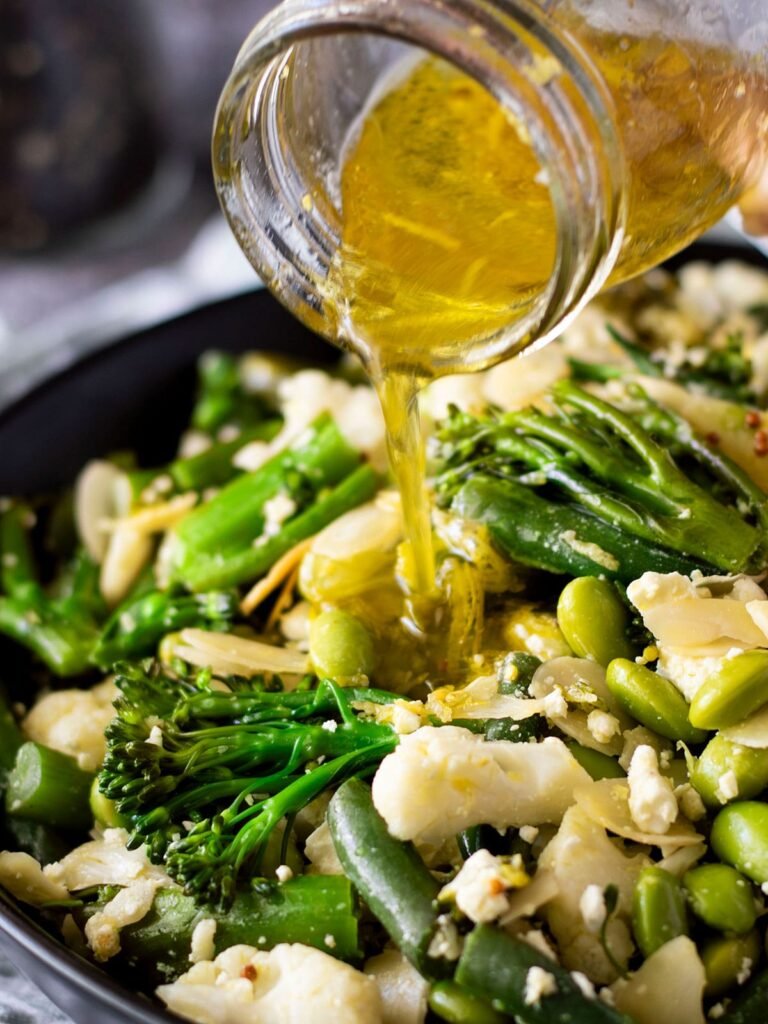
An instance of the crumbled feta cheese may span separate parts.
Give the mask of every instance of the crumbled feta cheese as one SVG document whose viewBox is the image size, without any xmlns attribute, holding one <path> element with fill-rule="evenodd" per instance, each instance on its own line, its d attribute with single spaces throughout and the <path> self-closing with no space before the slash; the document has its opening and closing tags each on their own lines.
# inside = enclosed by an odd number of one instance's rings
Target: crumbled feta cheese
<svg viewBox="0 0 768 1024">
<path fill-rule="evenodd" d="M 276 868 L 275 872 L 277 880 L 281 883 L 289 881 L 294 877 L 294 873 L 290 866 L 282 864 Z"/>
<path fill-rule="evenodd" d="M 338 723 L 334 720 L 328 720 L 323 722 L 321 728 L 325 731 L 332 733 L 336 732 L 338 727 Z"/>
<path fill-rule="evenodd" d="M 737 798 L 739 794 L 738 780 L 734 771 L 730 769 L 719 777 L 715 795 L 722 804 L 726 803 Z"/>
<path fill-rule="evenodd" d="M 557 956 L 552 946 L 544 934 L 540 929 L 532 929 L 520 934 L 519 938 L 536 950 L 555 962 L 557 962 Z"/>
<path fill-rule="evenodd" d="M 162 729 L 159 725 L 152 725 L 149 735 L 146 742 L 162 749 L 164 737 Z"/>
<path fill-rule="evenodd" d="M 722 1002 L 713 1005 L 709 1010 L 708 1015 L 713 1021 L 721 1018 L 725 1015 L 726 1009 Z"/>
<path fill-rule="evenodd" d="M 665 834 L 678 816 L 678 806 L 670 780 L 660 774 L 657 753 L 651 746 L 641 745 L 634 751 L 628 772 L 629 794 L 629 808 L 632 819 L 641 831 L 654 834 Z"/>
<path fill-rule="evenodd" d="M 327 948 L 332 949 L 336 947 L 336 939 L 330 932 L 324 936 L 324 944 Z"/>
<path fill-rule="evenodd" d="M 526 843 L 531 844 L 535 841 L 539 834 L 540 829 L 534 826 L 524 825 L 519 830 L 519 836 Z"/>
<path fill-rule="evenodd" d="M 213 960 L 215 955 L 215 936 L 217 928 L 217 921 L 212 918 L 204 918 L 195 925 L 191 939 L 191 947 L 189 957 L 190 963 Z"/>
<path fill-rule="evenodd" d="M 294 499 L 287 494 L 280 492 L 272 498 L 266 501 L 263 507 L 264 525 L 262 537 L 270 537 L 279 533 L 283 523 L 297 511 L 297 505 Z"/>
<path fill-rule="evenodd" d="M 603 890 L 598 884 L 590 884 L 584 889 L 579 902 L 580 912 L 586 929 L 592 934 L 598 934 L 605 922 L 607 912 Z"/>
<path fill-rule="evenodd" d="M 383 760 L 373 780 L 374 804 L 394 836 L 437 844 L 472 825 L 484 823 L 498 828 L 559 822 L 564 812 L 574 801 L 574 788 L 591 781 L 561 740 L 550 736 L 539 743 L 521 744 L 504 741 L 489 741 L 462 728 L 451 726 L 426 726 L 402 738 L 396 750 Z"/>
<path fill-rule="evenodd" d="M 429 957 L 442 958 L 449 960 L 456 960 L 460 957 L 462 950 L 462 939 L 455 924 L 449 914 L 442 914 L 437 917 L 437 926 L 427 951 Z"/>
<path fill-rule="evenodd" d="M 524 1004 L 530 1006 L 535 1006 L 539 1004 L 541 999 L 557 992 L 557 986 L 555 978 L 551 973 L 538 966 L 533 966 L 527 971 L 524 990 Z"/>
<path fill-rule="evenodd" d="M 568 713 L 568 704 L 560 686 L 556 686 L 553 690 L 542 698 L 542 710 L 545 716 L 549 719 L 565 718 Z"/>
<path fill-rule="evenodd" d="M 700 795 L 690 784 L 686 783 L 674 789 L 677 801 L 681 811 L 690 821 L 695 822 L 703 819 L 706 815 L 706 808 Z"/>
<path fill-rule="evenodd" d="M 752 972 L 753 964 L 753 960 L 748 957 L 744 957 L 741 962 L 739 971 L 736 978 L 737 984 L 742 985 L 748 980 Z"/>
<path fill-rule="evenodd" d="M 584 998 L 592 1000 L 596 998 L 596 991 L 594 985 L 586 975 L 578 971 L 571 971 L 571 977 L 584 997 Z"/>
<path fill-rule="evenodd" d="M 464 914 L 476 923 L 490 922 L 504 915 L 508 908 L 507 890 L 527 885 L 529 880 L 519 855 L 506 861 L 481 848 L 470 856 L 462 866 L 455 878 L 444 886 L 439 895 L 440 901 L 453 901 Z"/>
<path fill-rule="evenodd" d="M 615 716 L 607 712 L 596 709 L 588 713 L 587 722 L 587 726 L 594 739 L 599 743 L 605 744 L 610 742 L 621 730 L 620 722 Z"/>
<path fill-rule="evenodd" d="M 280 944 L 267 953 L 248 946 L 234 946 L 220 954 L 214 961 L 201 961 L 175 982 L 158 988 L 157 993 L 171 1011 L 189 1020 L 207 1024 L 282 1024 L 298 1020 L 308 1024 L 382 1024 L 381 998 L 375 981 L 352 967 L 319 950 L 299 944 Z"/>
</svg>

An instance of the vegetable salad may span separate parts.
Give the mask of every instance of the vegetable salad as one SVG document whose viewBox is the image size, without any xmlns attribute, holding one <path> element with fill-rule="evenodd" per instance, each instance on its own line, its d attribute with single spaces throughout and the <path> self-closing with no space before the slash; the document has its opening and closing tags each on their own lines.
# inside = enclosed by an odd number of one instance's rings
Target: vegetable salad
<svg viewBox="0 0 768 1024">
<path fill-rule="evenodd" d="M 433 634 L 419 633 L 410 615 L 399 500 L 387 480 L 383 428 L 375 397 L 350 363 L 332 375 L 276 357 L 212 352 L 202 359 L 190 422 L 171 463 L 147 468 L 123 451 L 89 463 L 64 495 L 4 499 L 0 511 L 0 627 L 6 655 L 0 698 L 0 886 L 43 917 L 70 947 L 200 1024 L 523 1022 L 634 1024 L 763 1024 L 768 994 L 765 923 L 768 870 L 768 361 L 768 273 L 729 264 L 689 264 L 676 279 L 659 271 L 593 302 L 557 342 L 485 373 L 436 381 L 424 398 L 441 605 Z"/>
</svg>

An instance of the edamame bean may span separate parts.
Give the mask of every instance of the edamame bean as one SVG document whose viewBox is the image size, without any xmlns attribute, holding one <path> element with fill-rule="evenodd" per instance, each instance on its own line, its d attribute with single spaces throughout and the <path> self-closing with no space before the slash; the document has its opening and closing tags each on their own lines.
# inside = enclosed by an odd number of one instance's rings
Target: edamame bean
<svg viewBox="0 0 768 1024">
<path fill-rule="evenodd" d="M 768 702 L 768 651 L 749 651 L 724 660 L 720 669 L 706 679 L 694 696 L 690 706 L 689 719 L 694 726 L 706 729 L 721 729 L 739 723 Z"/>
<path fill-rule="evenodd" d="M 748 932 L 754 927 L 757 915 L 751 883 L 733 867 L 723 864 L 707 864 L 690 869 L 683 877 L 683 886 L 687 893 L 689 905 L 693 913 L 711 927 L 721 931 L 742 934 Z"/>
<path fill-rule="evenodd" d="M 372 673 L 375 662 L 375 655 L 372 637 L 366 627 L 355 617 L 343 610 L 335 609 L 320 613 L 310 624 L 310 656 L 316 672 L 320 677 L 328 677 L 337 681 L 351 679 Z"/>
<path fill-rule="evenodd" d="M 626 778 L 626 773 L 619 764 L 617 759 L 606 754 L 583 746 L 575 742 L 568 742 L 567 746 L 575 759 L 588 773 L 593 780 L 597 781 L 607 778 Z"/>
<path fill-rule="evenodd" d="M 91 786 L 89 800 L 91 811 L 96 822 L 105 828 L 116 828 L 125 827 L 125 822 L 117 810 L 114 802 L 100 791 L 98 777 L 95 777 Z"/>
<path fill-rule="evenodd" d="M 740 984 L 745 982 L 759 961 L 760 955 L 760 944 L 756 929 L 743 936 L 725 936 L 711 939 L 700 952 L 706 975 L 706 984 L 705 993 L 712 997 L 718 997 Z"/>
<path fill-rule="evenodd" d="M 758 795 L 768 786 L 768 750 L 750 748 L 730 741 L 718 733 L 711 739 L 698 758 L 690 775 L 690 781 L 709 807 L 718 808 L 734 799 L 749 799 Z M 731 791 L 721 783 L 725 779 L 729 780 L 736 793 L 731 796 Z"/>
<path fill-rule="evenodd" d="M 660 867 L 650 866 L 640 872 L 633 896 L 632 919 L 633 932 L 639 948 L 646 958 L 666 943 L 679 936 L 688 934 L 685 896 L 680 882 L 670 873 Z"/>
<path fill-rule="evenodd" d="M 734 802 L 723 808 L 715 818 L 710 837 L 711 847 L 720 860 L 734 867 L 760 886 L 768 882 L 768 804 L 754 801 Z"/>
<path fill-rule="evenodd" d="M 433 1013 L 450 1024 L 503 1024 L 510 1018 L 499 1013 L 488 1003 L 478 998 L 453 981 L 441 981 L 432 986 L 429 995 L 429 1006 Z"/>
<path fill-rule="evenodd" d="M 672 683 L 656 673 L 627 659 L 620 658 L 612 660 L 607 668 L 606 681 L 608 687 L 623 710 L 643 725 L 666 738 L 693 744 L 703 743 L 707 736 L 706 732 L 692 726 L 688 717 L 688 704 Z"/>
<path fill-rule="evenodd" d="M 627 637 L 629 615 L 619 596 L 614 584 L 598 577 L 587 576 L 572 579 L 561 592 L 557 607 L 557 620 L 564 637 L 575 654 L 606 666 L 616 658 L 632 659 L 635 653 Z"/>
</svg>

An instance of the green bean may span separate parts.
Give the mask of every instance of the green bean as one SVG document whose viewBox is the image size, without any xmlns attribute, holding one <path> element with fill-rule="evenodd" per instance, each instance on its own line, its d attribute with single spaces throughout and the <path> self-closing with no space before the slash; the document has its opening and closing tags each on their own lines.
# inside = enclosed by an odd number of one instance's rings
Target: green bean
<svg viewBox="0 0 768 1024">
<path fill-rule="evenodd" d="M 593 576 L 584 576 L 571 580 L 561 592 L 557 607 L 557 621 L 567 642 L 577 656 L 588 658 L 606 667 L 615 658 L 633 659 L 635 652 L 627 637 L 629 615 L 614 584 L 605 579 Z"/>
<path fill-rule="evenodd" d="M 672 874 L 657 866 L 643 868 L 638 877 L 633 896 L 632 923 L 634 936 L 644 957 L 648 958 L 663 945 L 675 938 L 688 934 L 685 897 L 681 884 Z"/>
<path fill-rule="evenodd" d="M 666 738 L 693 744 L 703 743 L 707 736 L 706 732 L 692 726 L 688 717 L 688 706 L 684 698 L 671 682 L 647 668 L 627 659 L 619 658 L 607 665 L 606 684 L 623 710 L 643 725 Z"/>
<path fill-rule="evenodd" d="M 739 723 L 768 702 L 768 651 L 749 651 L 724 660 L 720 669 L 708 678 L 696 692 L 690 706 L 689 717 L 692 725 L 706 729 L 722 729 Z"/>
<path fill-rule="evenodd" d="M 57 827 L 75 830 L 87 829 L 93 824 L 89 801 L 93 775 L 80 769 L 74 759 L 63 753 L 33 742 L 26 742 L 19 748 L 14 766 L 9 775 L 6 797 L 6 808 L 9 814 Z"/>
<path fill-rule="evenodd" d="M 768 785 L 768 749 L 756 749 L 734 743 L 717 733 L 709 742 L 699 756 L 690 774 L 690 781 L 709 807 L 718 808 L 728 802 L 728 795 L 722 792 L 721 779 L 730 772 L 734 774 L 738 799 L 749 799 L 758 796 Z"/>
<path fill-rule="evenodd" d="M 574 741 L 569 741 L 567 745 L 575 759 L 588 773 L 592 779 L 597 781 L 607 778 L 626 778 L 626 773 L 619 764 L 617 759 L 601 752 L 585 747 Z"/>
<path fill-rule="evenodd" d="M 455 981 L 474 995 L 490 1002 L 497 1009 L 512 1016 L 521 1024 L 630 1024 L 630 1019 L 598 1000 L 586 999 L 569 972 L 524 941 L 496 928 L 480 924 L 466 937 L 464 947 L 455 975 Z M 531 968 L 538 968 L 553 978 L 556 990 L 531 1004 L 525 1001 L 526 981 Z"/>
<path fill-rule="evenodd" d="M 429 947 L 437 927 L 436 899 L 440 886 L 427 868 L 412 844 L 399 841 L 391 836 L 384 821 L 374 807 L 369 786 L 354 777 L 344 783 L 336 792 L 328 808 L 328 822 L 336 851 L 347 876 L 403 954 L 427 978 L 437 978 L 447 973 L 448 963 L 429 955 Z"/>
<path fill-rule="evenodd" d="M 73 838 L 46 825 L 24 819 L 8 815 L 0 817 L 0 848 L 27 853 L 42 865 L 60 861 L 72 850 L 74 844 L 80 841 L 80 837 Z"/>
<path fill-rule="evenodd" d="M 721 1018 L 722 1024 L 765 1024 L 766 1010 L 768 1003 L 768 970 L 764 970 L 759 974 L 753 977 L 743 987 L 729 1004 L 725 1015 Z"/>
<path fill-rule="evenodd" d="M 500 673 L 499 693 L 503 695 L 528 696 L 528 690 L 536 670 L 543 663 L 536 656 L 520 651 L 513 651 L 505 656 Z M 536 715 L 519 722 L 494 725 L 490 724 L 484 731 L 488 739 L 511 739 L 516 742 L 525 742 L 539 737 L 546 724 L 544 716 Z"/>
<path fill-rule="evenodd" d="M 116 809 L 115 803 L 100 791 L 98 777 L 94 777 L 89 794 L 89 803 L 91 812 L 95 821 L 105 828 L 111 828 L 126 827 L 126 822 Z"/>
<path fill-rule="evenodd" d="M 348 612 L 338 609 L 332 609 L 319 614 L 310 622 L 309 651 L 313 665 L 318 676 L 331 678 L 337 681 L 352 680 L 358 677 L 370 675 L 375 665 L 375 651 L 372 637 L 363 623 Z"/>
<path fill-rule="evenodd" d="M 34 583 L 37 579 L 33 555 L 28 535 L 30 522 L 34 522 L 34 516 L 28 506 L 21 504 L 13 505 L 0 515 L 0 580 L 3 590 L 8 594 L 14 594 L 18 587 L 30 583 Z"/>
<path fill-rule="evenodd" d="M 735 935 L 721 936 L 710 940 L 703 948 L 700 953 L 706 976 L 705 994 L 716 999 L 738 985 L 740 976 L 745 981 L 744 975 L 760 961 L 760 946 L 758 932 L 754 930 L 745 935 Z"/>
<path fill-rule="evenodd" d="M 753 801 L 731 803 L 722 809 L 714 820 L 710 838 L 712 849 L 720 860 L 735 867 L 759 886 L 768 882 L 768 804 Z"/>
<path fill-rule="evenodd" d="M 721 931 L 743 934 L 754 928 L 757 914 L 751 886 L 748 880 L 731 866 L 723 864 L 707 864 L 691 868 L 683 877 L 683 885 L 687 893 L 689 905 L 693 913 L 711 927 Z"/>
<path fill-rule="evenodd" d="M 503 1024 L 510 1018 L 498 1012 L 488 1003 L 478 998 L 453 981 L 441 981 L 431 986 L 429 997 L 429 1006 L 433 1013 L 450 1024 Z"/>
<path fill-rule="evenodd" d="M 233 458 L 246 445 L 255 441 L 269 442 L 278 434 L 282 421 L 275 419 L 270 419 L 254 426 L 245 428 L 234 440 L 215 444 L 196 455 L 176 460 L 169 464 L 165 472 L 171 477 L 176 489 L 181 491 L 200 490 L 225 484 L 240 472 L 233 463 Z"/>
</svg>

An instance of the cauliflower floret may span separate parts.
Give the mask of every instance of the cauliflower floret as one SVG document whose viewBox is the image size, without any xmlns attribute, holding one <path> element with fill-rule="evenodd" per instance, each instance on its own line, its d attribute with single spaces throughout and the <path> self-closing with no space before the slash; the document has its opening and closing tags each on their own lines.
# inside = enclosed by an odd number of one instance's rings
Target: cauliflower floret
<svg viewBox="0 0 768 1024">
<path fill-rule="evenodd" d="M 329 1024 L 383 1024 L 381 997 L 374 979 L 320 951 L 300 944 L 280 944 L 269 952 L 262 952 L 248 946 L 235 946 L 225 951 L 214 960 L 199 962 L 173 984 L 158 987 L 157 994 L 172 1012 L 201 1024 Z"/>
<path fill-rule="evenodd" d="M 143 919 L 149 912 L 152 907 L 156 891 L 160 884 L 158 879 L 144 878 L 136 881 L 124 888 L 100 910 L 87 921 L 85 927 L 86 938 L 96 960 L 103 962 L 115 956 L 120 950 L 120 929 Z"/>
<path fill-rule="evenodd" d="M 665 834 L 678 817 L 678 806 L 672 784 L 669 779 L 661 775 L 656 751 L 650 745 L 640 745 L 633 753 L 628 772 L 629 794 L 629 808 L 633 820 L 641 831 L 656 834 Z"/>
<path fill-rule="evenodd" d="M 37 860 L 26 853 L 3 851 L 0 855 L 0 885 L 13 895 L 18 900 L 34 906 L 39 906 L 47 902 L 65 900 L 69 897 L 68 889 L 61 883 L 46 876 Z"/>
<path fill-rule="evenodd" d="M 382 1003 L 382 1024 L 422 1024 L 426 1016 L 429 984 L 398 950 L 388 949 L 382 953 L 368 960 L 364 967 L 365 974 L 374 979 L 378 987 Z"/>
<path fill-rule="evenodd" d="M 486 742 L 484 738 L 459 727 L 444 726 L 423 728 L 402 738 L 396 750 L 384 759 L 373 780 L 373 801 L 392 834 L 399 838 L 437 843 L 471 826 L 483 823 L 499 828 L 559 822 L 565 811 L 573 802 L 574 788 L 591 780 L 561 740 L 551 737 L 535 744 L 518 744 L 506 741 Z"/>
<path fill-rule="evenodd" d="M 107 829 L 102 837 L 75 848 L 60 861 L 48 865 L 43 869 L 46 877 L 52 881 L 63 885 L 71 892 L 93 887 L 113 885 L 128 886 L 142 879 L 149 879 L 168 887 L 175 885 L 161 868 L 149 862 L 145 846 L 132 850 L 127 849 L 128 833 L 123 829 Z"/>
<path fill-rule="evenodd" d="M 604 829 L 591 820 L 580 807 L 572 807 L 566 813 L 558 832 L 540 855 L 539 872 L 545 870 L 553 873 L 559 885 L 557 893 L 545 905 L 544 914 L 560 948 L 562 964 L 570 970 L 581 970 L 596 984 L 605 984 L 615 979 L 616 971 L 607 959 L 598 935 L 591 932 L 585 923 L 582 907 L 584 892 L 594 884 L 603 889 L 609 884 L 615 884 L 620 892 L 617 909 L 607 926 L 607 941 L 618 962 L 626 964 L 634 948 L 627 925 L 631 911 L 633 893 L 640 870 L 651 862 L 643 853 L 629 858 L 622 852 L 620 843 L 609 839 Z"/>
<path fill-rule="evenodd" d="M 114 716 L 113 701 L 118 697 L 118 690 L 110 679 L 88 690 L 68 689 L 45 694 L 32 708 L 22 723 L 24 734 L 30 739 L 76 758 L 80 767 L 87 771 L 97 771 L 100 767 L 106 751 L 105 729 Z"/>
</svg>

